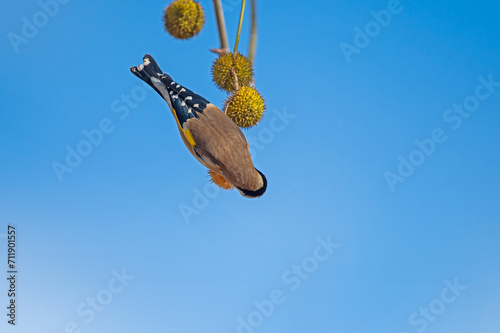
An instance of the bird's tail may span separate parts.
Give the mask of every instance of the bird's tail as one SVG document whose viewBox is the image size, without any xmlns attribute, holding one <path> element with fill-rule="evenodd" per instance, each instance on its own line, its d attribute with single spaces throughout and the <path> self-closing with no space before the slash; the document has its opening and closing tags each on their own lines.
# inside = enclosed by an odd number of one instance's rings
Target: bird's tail
<svg viewBox="0 0 500 333">
<path fill-rule="evenodd" d="M 146 53 L 143 58 L 143 64 L 136 66 L 130 67 L 130 71 L 139 78 L 150 85 L 151 87 L 161 95 L 160 91 L 156 88 L 151 79 L 154 78 L 159 78 L 160 75 L 164 77 L 169 75 L 163 73 L 158 65 L 152 56 Z"/>
</svg>

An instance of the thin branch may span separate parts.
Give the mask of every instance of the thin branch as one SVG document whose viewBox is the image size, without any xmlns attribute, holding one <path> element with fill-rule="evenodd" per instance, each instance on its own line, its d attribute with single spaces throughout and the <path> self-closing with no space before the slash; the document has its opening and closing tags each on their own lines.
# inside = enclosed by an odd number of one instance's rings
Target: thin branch
<svg viewBox="0 0 500 333">
<path fill-rule="evenodd" d="M 229 53 L 229 50 L 227 49 L 210 49 L 210 51 L 219 55 L 220 56 L 222 56 Z"/>
<path fill-rule="evenodd" d="M 218 28 L 221 46 L 220 45 L 220 49 L 229 52 L 229 46 L 226 27 L 223 10 L 221 0 L 213 0 L 216 17 Z"/>
<path fill-rule="evenodd" d="M 233 54 L 236 54 L 237 52 L 239 41 L 241 30 L 244 14 L 246 0 L 242 0 L 242 4 L 240 14 L 239 22 L 236 39 L 235 43 L 234 50 Z"/>
<path fill-rule="evenodd" d="M 232 70 L 232 72 L 235 82 L 235 91 L 238 91 L 240 87 L 239 86 L 238 80 L 235 68 L 234 66 L 231 70 Z"/>
<path fill-rule="evenodd" d="M 253 64 L 254 62 L 255 57 L 257 42 L 257 37 L 258 33 L 257 24 L 256 3 L 257 0 L 251 0 L 251 24 L 250 33 L 249 52 L 249 59 Z"/>
</svg>

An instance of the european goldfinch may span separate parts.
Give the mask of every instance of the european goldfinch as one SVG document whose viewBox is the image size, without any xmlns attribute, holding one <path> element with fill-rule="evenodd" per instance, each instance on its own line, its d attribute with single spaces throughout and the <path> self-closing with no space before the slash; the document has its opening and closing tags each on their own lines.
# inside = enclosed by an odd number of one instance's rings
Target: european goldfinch
<svg viewBox="0 0 500 333">
<path fill-rule="evenodd" d="M 249 150 L 248 142 L 240 129 L 229 117 L 213 104 L 176 82 L 168 75 L 163 73 L 151 55 L 146 54 L 143 58 L 143 63 L 130 69 L 132 73 L 147 83 L 162 96 L 167 103 L 175 119 L 181 136 L 184 143 L 193 156 L 203 165 L 211 171 L 221 177 L 240 192 L 243 196 L 251 198 L 260 197 L 265 193 L 267 186 L 266 176 L 254 167 Z"/>
</svg>

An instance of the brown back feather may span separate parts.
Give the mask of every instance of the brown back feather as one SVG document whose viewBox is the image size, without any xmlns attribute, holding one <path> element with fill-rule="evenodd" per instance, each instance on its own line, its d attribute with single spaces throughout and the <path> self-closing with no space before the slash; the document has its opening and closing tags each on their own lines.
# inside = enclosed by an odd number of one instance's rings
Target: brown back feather
<svg viewBox="0 0 500 333">
<path fill-rule="evenodd" d="M 205 159 L 207 159 L 218 166 L 223 177 L 232 184 L 238 187 L 249 190 L 258 190 L 262 185 L 262 180 L 260 174 L 256 171 L 252 161 L 247 140 L 237 125 L 219 109 L 210 103 L 203 112 L 199 114 L 199 119 L 194 118 L 187 120 L 187 127 L 190 131 L 196 144 L 196 151 Z"/>
</svg>

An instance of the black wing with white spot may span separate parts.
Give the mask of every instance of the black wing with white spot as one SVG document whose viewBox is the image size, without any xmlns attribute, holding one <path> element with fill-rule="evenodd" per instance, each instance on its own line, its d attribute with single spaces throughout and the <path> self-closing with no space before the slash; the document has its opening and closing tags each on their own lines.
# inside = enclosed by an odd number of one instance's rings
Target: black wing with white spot
<svg viewBox="0 0 500 333">
<path fill-rule="evenodd" d="M 170 76 L 165 74 L 158 76 L 167 89 L 174 109 L 177 117 L 182 128 L 184 122 L 192 118 L 198 118 L 200 113 L 202 113 L 210 102 L 174 81 L 172 80 Z"/>
</svg>

